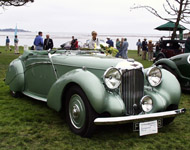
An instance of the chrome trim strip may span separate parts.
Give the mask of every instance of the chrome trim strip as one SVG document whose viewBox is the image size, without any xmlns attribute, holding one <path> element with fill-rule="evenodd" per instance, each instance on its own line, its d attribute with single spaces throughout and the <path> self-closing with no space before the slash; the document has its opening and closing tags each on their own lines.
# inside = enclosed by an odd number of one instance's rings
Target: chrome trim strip
<svg viewBox="0 0 190 150">
<path fill-rule="evenodd" d="M 36 100 L 43 101 L 43 102 L 47 102 L 47 99 L 39 96 L 33 95 L 32 93 L 26 92 L 22 92 L 23 94 L 27 96 Z"/>
<path fill-rule="evenodd" d="M 45 61 L 41 61 L 43 62 L 38 62 L 32 63 L 26 66 L 26 68 L 36 65 L 45 64 L 51 64 L 51 62 Z"/>
<path fill-rule="evenodd" d="M 57 71 L 53 63 L 53 62 L 52 58 L 54 54 L 48 53 L 48 56 L 52 65 L 53 70 L 57 81 L 58 78 Z"/>
<path fill-rule="evenodd" d="M 138 122 L 141 121 L 145 121 L 157 119 L 162 118 L 174 117 L 180 114 L 182 114 L 186 112 L 186 109 L 183 108 L 181 109 L 171 111 L 155 113 L 150 114 L 138 115 L 128 116 L 120 117 L 116 117 L 100 118 L 96 118 L 94 121 L 95 124 L 98 125 L 107 125 L 122 124 L 138 121 Z"/>
</svg>

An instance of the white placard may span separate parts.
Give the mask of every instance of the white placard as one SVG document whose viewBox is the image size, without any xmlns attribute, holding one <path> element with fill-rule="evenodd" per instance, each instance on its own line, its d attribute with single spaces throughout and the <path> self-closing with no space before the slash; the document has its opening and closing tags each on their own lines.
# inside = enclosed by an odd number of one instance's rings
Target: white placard
<svg viewBox="0 0 190 150">
<path fill-rule="evenodd" d="M 140 136 L 149 135 L 150 134 L 154 134 L 158 133 L 158 124 L 156 119 L 155 121 L 145 122 L 139 124 L 139 132 Z"/>
<path fill-rule="evenodd" d="M 24 45 L 24 51 L 28 50 L 28 45 Z"/>
</svg>

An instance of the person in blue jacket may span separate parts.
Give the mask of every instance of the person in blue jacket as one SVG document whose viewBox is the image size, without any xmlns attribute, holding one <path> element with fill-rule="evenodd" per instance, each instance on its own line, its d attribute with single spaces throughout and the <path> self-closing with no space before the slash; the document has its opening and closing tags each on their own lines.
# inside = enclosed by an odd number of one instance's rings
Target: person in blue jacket
<svg viewBox="0 0 190 150">
<path fill-rule="evenodd" d="M 41 31 L 37 34 L 39 35 L 35 38 L 34 42 L 35 48 L 37 50 L 43 50 L 44 43 L 43 40 L 42 35 L 43 37 L 43 33 Z"/>
<path fill-rule="evenodd" d="M 106 42 L 109 46 L 110 47 L 114 47 L 114 42 L 109 38 L 111 37 L 107 37 L 107 42 Z"/>
<path fill-rule="evenodd" d="M 10 40 L 8 36 L 6 38 L 6 50 L 5 48 L 6 51 L 9 50 L 11 51 L 12 49 L 10 47 Z"/>
</svg>

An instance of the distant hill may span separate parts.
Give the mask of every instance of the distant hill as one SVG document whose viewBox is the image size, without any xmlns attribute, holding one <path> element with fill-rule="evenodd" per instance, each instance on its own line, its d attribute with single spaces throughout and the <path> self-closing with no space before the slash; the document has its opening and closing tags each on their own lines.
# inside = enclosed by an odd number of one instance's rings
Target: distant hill
<svg viewBox="0 0 190 150">
<path fill-rule="evenodd" d="M 5 29 L 0 29 L 0 32 L 15 32 L 15 29 L 9 28 Z M 17 29 L 17 32 L 32 32 L 30 31 L 25 30 L 21 29 Z"/>
</svg>

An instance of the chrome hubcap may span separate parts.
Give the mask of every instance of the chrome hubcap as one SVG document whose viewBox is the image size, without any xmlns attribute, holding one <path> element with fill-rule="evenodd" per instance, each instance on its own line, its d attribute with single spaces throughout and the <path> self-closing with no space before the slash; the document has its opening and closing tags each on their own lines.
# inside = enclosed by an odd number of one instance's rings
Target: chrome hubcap
<svg viewBox="0 0 190 150">
<path fill-rule="evenodd" d="M 69 116 L 72 124 L 75 128 L 80 129 L 84 126 L 85 122 L 86 114 L 85 107 L 84 103 L 82 99 L 78 94 L 74 94 L 70 99 L 69 106 Z"/>
<path fill-rule="evenodd" d="M 72 114 L 74 119 L 79 118 L 80 114 L 80 110 L 78 106 L 75 104 L 73 107 Z"/>
</svg>

